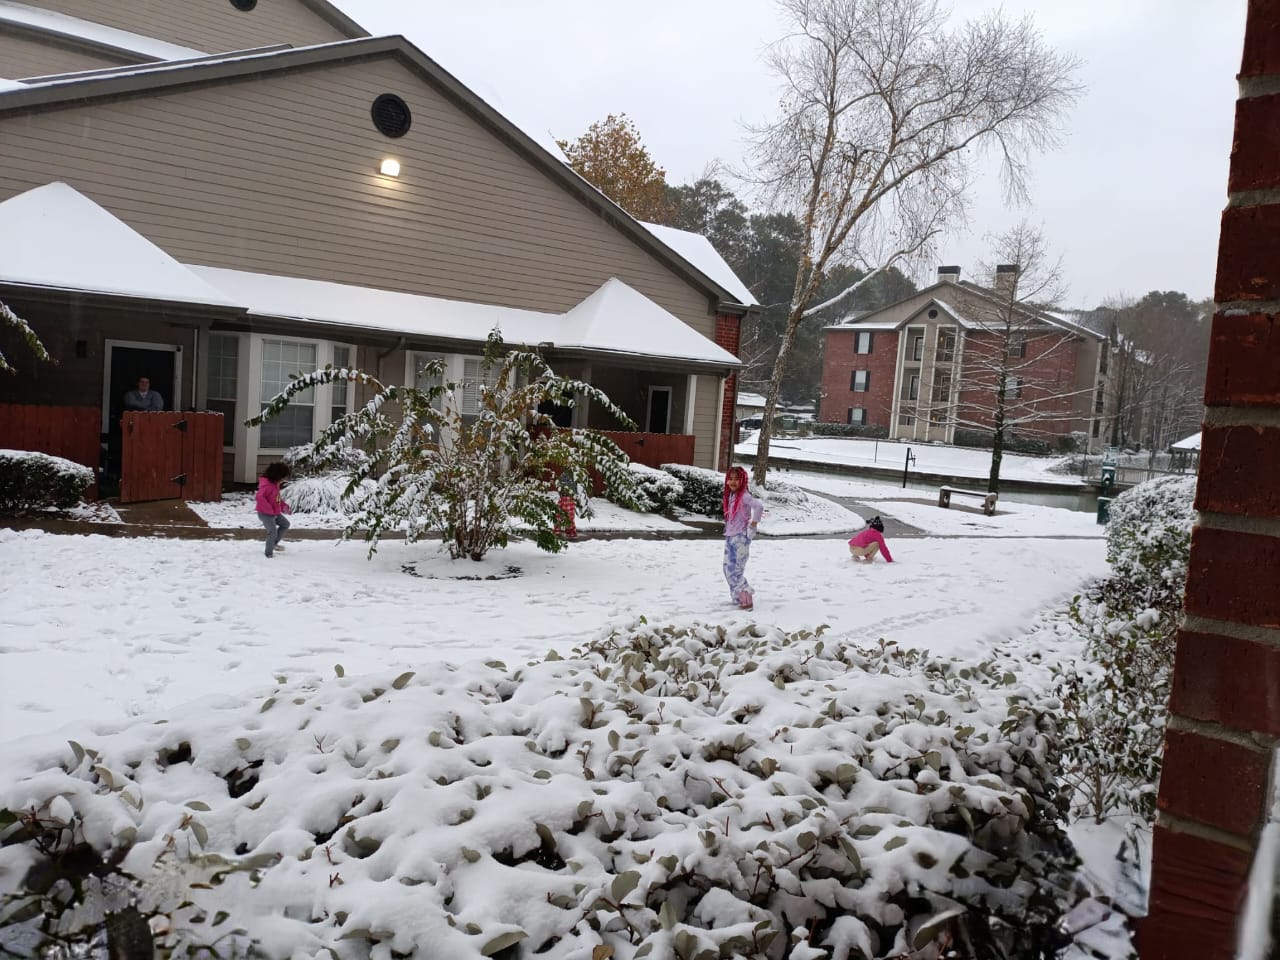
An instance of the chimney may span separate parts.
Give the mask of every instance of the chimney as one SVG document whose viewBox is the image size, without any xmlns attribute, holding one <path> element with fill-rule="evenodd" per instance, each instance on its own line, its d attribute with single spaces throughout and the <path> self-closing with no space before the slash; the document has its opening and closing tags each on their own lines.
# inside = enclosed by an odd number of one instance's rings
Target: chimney
<svg viewBox="0 0 1280 960">
<path fill-rule="evenodd" d="M 994 291 L 999 298 L 1008 299 L 1013 295 L 1014 287 L 1020 272 L 1020 267 L 1016 264 L 998 264 L 995 269 L 995 278 Z"/>
<path fill-rule="evenodd" d="M 960 281 L 961 269 L 959 266 L 939 266 L 937 269 L 937 278 L 938 282 L 947 281 L 957 283 Z"/>
</svg>

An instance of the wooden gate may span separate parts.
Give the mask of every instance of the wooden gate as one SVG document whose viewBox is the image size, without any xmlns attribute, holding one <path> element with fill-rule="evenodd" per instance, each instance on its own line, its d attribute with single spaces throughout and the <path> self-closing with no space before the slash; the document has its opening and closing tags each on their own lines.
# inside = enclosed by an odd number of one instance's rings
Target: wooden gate
<svg viewBox="0 0 1280 960">
<path fill-rule="evenodd" d="M 96 407 L 77 407 L 0 404 L 0 448 L 41 452 L 66 459 L 91 468 L 97 477 L 101 456 L 101 410 Z M 97 499 L 96 481 L 85 493 L 87 499 Z"/>
<path fill-rule="evenodd" d="M 180 499 L 196 501 L 220 501 L 223 459 L 223 416 L 218 413 L 154 413 L 128 412 L 121 417 L 122 451 L 120 501 L 126 503 L 166 499 Z"/>
</svg>

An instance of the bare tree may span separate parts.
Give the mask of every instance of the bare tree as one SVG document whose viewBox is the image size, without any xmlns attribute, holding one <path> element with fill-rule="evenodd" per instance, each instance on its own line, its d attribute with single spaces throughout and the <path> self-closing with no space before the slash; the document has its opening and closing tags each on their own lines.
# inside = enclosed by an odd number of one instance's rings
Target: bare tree
<svg viewBox="0 0 1280 960">
<path fill-rule="evenodd" d="M 798 215 L 804 227 L 790 307 L 768 393 L 754 474 L 757 484 L 765 480 L 771 431 L 781 380 L 798 326 L 808 317 L 839 302 L 893 264 L 919 256 L 944 228 L 962 218 L 975 152 L 994 148 L 1002 157 L 1006 189 L 1014 196 L 1024 196 L 1029 156 L 1055 144 L 1058 124 L 1080 92 L 1073 78 L 1077 61 L 1046 46 L 1029 19 L 1009 23 L 998 12 L 951 29 L 936 0 L 779 0 L 794 30 L 772 47 L 767 58 L 784 82 L 779 115 L 773 123 L 755 130 L 753 157 L 758 174 L 744 178 L 756 183 L 772 205 Z M 822 303 L 815 303 L 829 266 L 835 258 L 865 273 L 858 282 Z"/>
<path fill-rule="evenodd" d="M 973 295 L 965 313 L 973 326 L 965 333 L 952 416 L 956 425 L 993 432 L 993 444 L 987 492 L 998 493 L 1003 452 L 1010 435 L 1048 434 L 1047 423 L 1080 419 L 1080 398 L 1094 394 L 1094 384 L 1081 389 L 1076 378 L 1075 347 L 1082 335 L 1049 313 L 1065 297 L 1060 260 L 1051 260 L 1041 231 L 1024 221 L 993 241 L 997 260 L 991 297 Z"/>
</svg>

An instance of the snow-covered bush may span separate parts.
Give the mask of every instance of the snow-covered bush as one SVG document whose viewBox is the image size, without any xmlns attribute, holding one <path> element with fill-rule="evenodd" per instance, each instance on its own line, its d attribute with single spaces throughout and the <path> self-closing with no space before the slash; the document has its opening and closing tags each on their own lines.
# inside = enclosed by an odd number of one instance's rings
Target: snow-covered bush
<svg viewBox="0 0 1280 960">
<path fill-rule="evenodd" d="M 68 508 L 79 502 L 88 488 L 94 481 L 94 472 L 90 468 L 63 458 L 30 451 L 0 450 L 0 513 L 11 514 L 55 508 Z"/>
<path fill-rule="evenodd" d="M 287 450 L 282 459 L 297 478 L 336 474 L 349 476 L 367 466 L 370 458 L 366 451 L 352 442 L 350 437 L 344 436 L 334 442 L 320 447 L 310 444 L 295 446 Z"/>
<path fill-rule="evenodd" d="M 147 721 L 81 744 L 25 747 L 22 772 L 0 785 L 0 910 L 20 909 L 32 899 L 27 885 L 72 840 L 138 881 L 131 889 L 140 914 L 164 918 L 168 948 L 229 932 L 222 951 L 256 956 L 589 958 L 913 958 L 936 960 L 961 943 L 970 957 L 1055 956 L 1058 917 L 1072 897 L 1075 856 L 1060 827 L 1053 705 L 998 664 L 938 659 L 885 644 L 866 650 L 804 632 L 702 625 L 658 627 L 640 620 L 572 653 L 510 668 L 498 662 L 403 674 L 282 683 L 263 699 L 241 705 L 198 703 L 160 725 Z M 52 849 L 33 843 L 19 821 L 30 815 L 69 827 Z"/>
<path fill-rule="evenodd" d="M 669 463 L 662 465 L 662 470 L 672 475 L 681 482 L 683 489 L 675 502 L 676 506 L 690 513 L 713 517 L 723 517 L 723 507 L 724 474 L 713 470 L 686 465 Z"/>
<path fill-rule="evenodd" d="M 1177 634 L 1183 620 L 1182 597 L 1189 556 L 1195 482 L 1191 477 L 1170 477 L 1143 483 L 1114 500 L 1107 533 L 1112 575 L 1072 603 L 1072 614 L 1086 642 L 1086 658 L 1062 675 L 1059 690 L 1068 724 L 1064 732 L 1064 760 L 1067 777 L 1074 786 L 1076 810 L 1099 820 L 1116 813 L 1136 813 L 1151 821 L 1154 815 Z"/>
<path fill-rule="evenodd" d="M 639 507 L 643 512 L 656 513 L 667 513 L 677 504 L 684 491 L 684 484 L 672 473 L 632 462 L 628 467 L 635 480 L 637 489 L 636 500 Z"/>
<path fill-rule="evenodd" d="M 616 444 L 598 432 L 584 429 L 556 429 L 550 415 L 538 411 L 570 404 L 585 396 L 629 427 L 635 426 L 602 391 L 585 382 L 559 378 L 537 354 L 507 350 L 496 330 L 489 334 L 484 356 L 484 374 L 497 368 L 492 382 L 445 383 L 442 357 L 424 364 L 418 375 L 438 382 L 428 387 L 386 385 L 360 370 L 327 368 L 295 379 L 247 424 L 254 427 L 278 415 L 298 393 L 339 380 L 366 383 L 375 393 L 365 406 L 335 421 L 314 445 L 312 461 L 323 464 L 351 446 L 367 455 L 367 461 L 353 471 L 343 497 L 360 496 L 345 533 L 363 535 L 374 551 L 383 532 L 403 525 L 411 542 L 427 530 L 440 534 L 453 558 L 482 559 L 491 548 L 505 546 L 515 526 L 528 533 L 539 548 L 552 552 L 563 550 L 562 515 L 551 485 L 555 478 L 577 492 L 593 489 L 593 474 L 600 476 L 616 500 L 633 505 L 635 484 L 627 468 L 629 461 Z M 474 413 L 462 414 L 462 396 L 471 394 L 476 402 Z"/>
<path fill-rule="evenodd" d="M 25 320 L 20 317 L 2 301 L 0 301 L 0 328 L 9 328 L 16 331 L 37 359 L 47 362 L 54 362 L 38 336 Z M 14 368 L 1 350 L 0 353 L 0 372 L 14 372 Z"/>
<path fill-rule="evenodd" d="M 374 491 L 374 483 L 367 479 L 359 482 L 353 489 L 350 475 L 335 472 L 302 477 L 288 482 L 283 489 L 284 497 L 293 512 L 301 514 L 350 514 L 358 511 L 365 498 Z"/>
<path fill-rule="evenodd" d="M 1194 520 L 1194 499 L 1196 480 L 1195 476 L 1173 476 L 1156 479 L 1136 486 L 1117 497 L 1111 504 L 1107 530 L 1108 558 L 1116 579 L 1124 581 L 1136 591 L 1138 598 L 1148 603 L 1166 603 L 1175 598 L 1180 604 L 1188 567 L 1191 531 Z"/>
</svg>

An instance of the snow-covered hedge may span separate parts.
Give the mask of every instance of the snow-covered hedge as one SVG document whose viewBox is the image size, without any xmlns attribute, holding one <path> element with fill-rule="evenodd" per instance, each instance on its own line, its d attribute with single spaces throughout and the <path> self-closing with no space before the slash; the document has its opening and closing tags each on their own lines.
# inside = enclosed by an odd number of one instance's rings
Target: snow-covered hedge
<svg viewBox="0 0 1280 960">
<path fill-rule="evenodd" d="M 90 468 L 63 458 L 32 451 L 0 450 L 0 512 L 11 514 L 53 508 L 65 508 L 73 506 L 81 500 L 85 492 L 94 481 L 94 472 Z"/>
<path fill-rule="evenodd" d="M 667 513 L 676 505 L 684 492 L 684 484 L 672 473 L 632 462 L 628 468 L 631 474 L 635 477 L 638 489 L 638 502 L 643 512 L 656 513 Z"/>
<path fill-rule="evenodd" d="M 865 650 L 805 633 L 703 625 L 659 627 L 640 621 L 573 653 L 511 668 L 498 663 L 415 673 L 284 683 L 250 704 L 205 703 L 78 744 L 27 751 L 0 784 L 0 893 L 13 908 L 48 909 L 49 899 L 23 889 L 23 878 L 50 876 L 50 863 L 118 863 L 142 909 L 173 945 L 219 942 L 220 954 L 284 957 L 389 958 L 394 956 L 600 958 L 938 958 L 945 944 L 963 943 L 978 956 L 1047 956 L 1075 869 L 1074 855 L 1058 824 L 1053 707 L 1001 666 L 935 659 L 887 645 Z"/>
<path fill-rule="evenodd" d="M 1114 499 L 1111 504 L 1107 532 L 1108 558 L 1115 577 L 1154 597 L 1176 593 L 1180 599 L 1188 568 L 1191 529 L 1194 521 L 1194 500 L 1196 481 L 1195 476 L 1171 476 L 1153 480 L 1137 485 Z"/>
<path fill-rule="evenodd" d="M 683 490 L 674 505 L 693 514 L 715 517 L 723 517 L 723 504 L 724 474 L 717 471 L 681 464 L 672 464 L 662 464 L 662 470 L 677 478 L 683 486 Z"/>
<path fill-rule="evenodd" d="M 349 498 L 344 495 L 351 481 L 350 475 L 341 473 L 326 473 L 313 476 L 305 476 L 288 482 L 283 489 L 284 498 L 294 513 L 331 514 L 350 514 L 358 510 L 362 497 L 372 491 L 374 486 L 373 481 L 365 480 Z"/>
<path fill-rule="evenodd" d="M 1153 820 L 1162 758 L 1162 744 L 1172 680 L 1177 632 L 1183 620 L 1182 597 L 1189 560 L 1195 477 L 1168 477 L 1142 483 L 1114 499 L 1106 536 L 1113 575 L 1090 588 L 1072 604 L 1072 617 L 1085 643 L 1085 657 L 1062 672 L 1057 690 L 1064 703 L 1064 773 L 1074 788 L 1073 802 L 1078 812 L 1100 820 L 1122 812 Z"/>
</svg>

